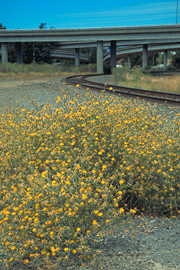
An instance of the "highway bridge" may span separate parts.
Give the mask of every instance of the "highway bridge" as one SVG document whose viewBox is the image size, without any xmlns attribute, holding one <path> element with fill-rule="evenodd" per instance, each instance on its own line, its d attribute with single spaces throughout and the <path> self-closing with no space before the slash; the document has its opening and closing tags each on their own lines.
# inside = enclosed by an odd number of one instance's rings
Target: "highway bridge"
<svg viewBox="0 0 180 270">
<path fill-rule="evenodd" d="M 64 50 L 57 50 L 57 49 L 52 52 L 51 55 L 53 57 L 57 59 L 59 58 L 63 60 L 66 59 L 64 60 L 69 60 L 74 61 L 75 59 L 75 66 L 79 66 L 81 62 L 86 63 L 88 63 L 89 56 L 86 54 L 84 54 L 79 52 L 79 48 L 77 48 L 73 51 L 75 52 L 71 52 Z"/>
<path fill-rule="evenodd" d="M 62 49 L 65 46 L 73 46 L 76 51 L 76 56 L 78 60 L 78 50 L 80 47 L 80 43 L 85 49 L 86 44 L 97 44 L 93 45 L 97 48 L 97 73 L 103 73 L 103 63 L 104 59 L 103 50 L 103 46 L 108 43 L 110 48 L 110 60 L 111 68 L 116 67 L 117 53 L 116 46 L 123 46 L 127 47 L 132 46 L 140 46 L 142 48 L 143 60 L 143 69 L 148 65 L 148 49 L 156 45 L 160 47 L 164 45 L 176 45 L 180 44 L 180 25 L 158 25 L 156 26 L 148 26 L 126 27 L 99 28 L 79 29 L 57 29 L 19 30 L 5 30 L 7 29 L 0 30 L 0 39 L 2 55 L 2 62 L 4 63 L 8 62 L 8 51 L 7 47 L 8 43 L 16 43 L 17 57 L 17 62 L 22 64 L 22 42 L 57 42 Z M 164 49 L 166 55 L 168 49 Z M 130 49 L 128 54 L 130 56 Z"/>
</svg>

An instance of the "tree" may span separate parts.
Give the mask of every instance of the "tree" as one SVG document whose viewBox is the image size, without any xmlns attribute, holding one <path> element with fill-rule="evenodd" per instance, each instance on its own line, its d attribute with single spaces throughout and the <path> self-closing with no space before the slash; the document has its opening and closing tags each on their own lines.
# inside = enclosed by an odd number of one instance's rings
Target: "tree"
<svg viewBox="0 0 180 270">
<path fill-rule="evenodd" d="M 131 65 L 132 69 L 134 66 L 138 66 L 142 67 L 142 56 L 138 55 L 132 55 L 131 58 Z M 123 58 L 121 62 L 124 67 L 128 62 L 128 58 L 126 57 L 127 58 Z"/>
<path fill-rule="evenodd" d="M 36 63 L 40 64 L 45 63 L 52 64 L 53 60 L 52 56 L 51 58 L 51 53 L 55 46 L 55 43 L 53 42 L 38 42 L 33 44 L 33 59 Z M 47 24 L 45 23 L 41 23 L 39 27 L 39 29 L 46 29 L 45 25 Z"/>
<path fill-rule="evenodd" d="M 157 64 L 160 65 L 164 63 L 164 54 L 163 53 L 159 53 L 157 60 Z"/>
<path fill-rule="evenodd" d="M 132 68 L 136 66 L 138 66 L 142 67 L 142 55 L 135 55 L 131 56 L 131 66 Z M 153 66 L 153 53 L 150 53 L 148 56 L 148 66 Z M 158 56 L 158 53 L 154 53 L 154 64 L 155 66 L 158 62 L 157 60 Z M 124 65 L 128 63 L 128 59 L 127 58 L 123 58 L 125 59 L 122 59 L 121 63 L 123 64 L 121 65 Z"/>
<path fill-rule="evenodd" d="M 9 45 L 8 43 L 8 62 L 13 63 L 17 62 L 16 61 L 16 50 L 14 45 L 10 43 Z"/>
<path fill-rule="evenodd" d="M 22 48 L 23 46 L 23 63 L 27 64 L 31 64 L 33 61 L 33 43 L 31 42 L 27 42 L 29 43 L 23 43 Z"/>
<path fill-rule="evenodd" d="M 172 55 L 171 65 L 175 68 L 179 69 L 180 67 L 180 50 L 179 50 L 177 51 L 176 52 L 174 55 Z"/>
<path fill-rule="evenodd" d="M 55 43 L 51 42 L 39 42 L 33 43 L 29 42 L 31 43 L 23 43 L 23 61 L 25 64 L 29 64 L 33 62 L 35 62 L 39 64 L 47 63 L 50 64 L 53 62 L 53 58 L 51 57 L 51 53 L 55 46 Z M 39 25 L 39 29 L 45 29 L 46 27 L 45 28 L 46 23 L 42 23 Z"/>
<path fill-rule="evenodd" d="M 6 29 L 6 26 L 2 26 L 4 25 L 1 23 L 0 24 L 0 29 Z"/>
<path fill-rule="evenodd" d="M 51 57 L 51 53 L 53 49 L 54 48 L 53 43 L 49 42 L 39 42 L 34 44 L 34 51 L 33 49 L 34 53 L 33 58 L 34 59 L 36 63 L 40 64 L 45 63 L 52 64 L 53 60 L 52 55 Z"/>
<path fill-rule="evenodd" d="M 97 50 L 98 49 L 94 48 L 90 51 L 89 58 L 89 63 L 91 63 L 95 64 L 97 60 L 96 61 L 97 55 Z"/>
<path fill-rule="evenodd" d="M 46 23 L 41 23 L 39 27 L 39 29 L 45 29 L 46 27 L 45 28 Z"/>
<path fill-rule="evenodd" d="M 158 55 L 159 57 L 158 53 L 150 53 L 148 56 L 148 64 L 149 66 L 153 66 L 153 63 L 155 67 L 158 63 Z"/>
</svg>

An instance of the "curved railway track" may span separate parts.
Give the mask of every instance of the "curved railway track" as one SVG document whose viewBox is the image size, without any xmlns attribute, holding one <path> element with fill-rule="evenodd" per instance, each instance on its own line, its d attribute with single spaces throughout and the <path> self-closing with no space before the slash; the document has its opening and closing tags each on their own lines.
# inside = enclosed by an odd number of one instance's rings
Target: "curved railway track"
<svg viewBox="0 0 180 270">
<path fill-rule="evenodd" d="M 108 84 L 105 84 L 89 81 L 86 79 L 93 76 L 102 76 L 102 74 L 89 74 L 87 75 L 82 75 L 70 76 L 66 78 L 66 81 L 71 84 L 80 85 L 83 87 L 90 88 L 96 90 L 105 90 L 115 94 L 120 94 L 124 96 L 128 96 L 134 98 L 139 98 L 150 101 L 164 103 L 164 102 L 169 105 L 178 106 L 180 106 L 180 94 L 176 94 L 164 92 L 162 92 L 132 88 L 127 87 Z"/>
</svg>

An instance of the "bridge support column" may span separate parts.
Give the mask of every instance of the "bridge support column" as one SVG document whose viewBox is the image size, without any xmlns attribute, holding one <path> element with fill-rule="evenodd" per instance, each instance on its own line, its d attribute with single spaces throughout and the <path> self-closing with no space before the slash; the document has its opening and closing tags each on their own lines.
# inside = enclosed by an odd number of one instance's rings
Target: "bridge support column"
<svg viewBox="0 0 180 270">
<path fill-rule="evenodd" d="M 103 41 L 97 41 L 97 73 L 103 73 Z"/>
<path fill-rule="evenodd" d="M 2 59 L 2 63 L 8 63 L 8 52 L 7 43 L 2 43 L 1 46 Z"/>
<path fill-rule="evenodd" d="M 110 62 L 111 70 L 116 67 L 116 41 L 111 41 L 111 55 Z"/>
<path fill-rule="evenodd" d="M 18 64 L 22 64 L 23 62 L 22 47 L 22 43 L 21 42 L 17 42 L 16 45 L 16 52 L 17 62 Z"/>
<path fill-rule="evenodd" d="M 167 67 L 167 50 L 165 50 L 164 53 L 164 68 L 166 71 Z"/>
<path fill-rule="evenodd" d="M 143 70 L 145 70 L 145 69 L 148 65 L 148 46 L 149 45 L 145 44 L 143 46 Z"/>
<path fill-rule="evenodd" d="M 61 59 L 62 66 L 64 66 L 64 58 Z"/>
<path fill-rule="evenodd" d="M 79 66 L 80 65 L 79 54 L 79 48 L 75 48 L 75 66 Z"/>
<path fill-rule="evenodd" d="M 131 55 L 128 55 L 128 68 L 131 69 Z"/>
</svg>

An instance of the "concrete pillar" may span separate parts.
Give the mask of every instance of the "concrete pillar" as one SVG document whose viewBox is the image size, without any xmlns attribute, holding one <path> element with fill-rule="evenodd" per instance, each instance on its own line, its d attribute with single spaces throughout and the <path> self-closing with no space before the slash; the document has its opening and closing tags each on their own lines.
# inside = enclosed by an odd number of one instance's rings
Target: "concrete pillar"
<svg viewBox="0 0 180 270">
<path fill-rule="evenodd" d="M 148 66 L 148 46 L 149 45 L 145 44 L 143 46 L 143 71 L 145 68 L 146 67 Z"/>
<path fill-rule="evenodd" d="M 61 59 L 62 66 L 64 66 L 64 58 Z"/>
<path fill-rule="evenodd" d="M 97 41 L 97 73 L 103 73 L 103 41 Z"/>
<path fill-rule="evenodd" d="M 1 46 L 2 59 L 2 63 L 8 63 L 8 52 L 7 43 L 2 43 Z"/>
<path fill-rule="evenodd" d="M 80 65 L 79 54 L 79 48 L 75 48 L 75 66 L 79 66 Z"/>
<path fill-rule="evenodd" d="M 167 50 L 165 50 L 164 53 L 164 68 L 166 71 L 167 67 Z"/>
<path fill-rule="evenodd" d="M 17 42 L 16 45 L 16 52 L 17 62 L 18 64 L 22 64 L 23 62 L 22 47 L 22 43 L 21 42 Z"/>
<path fill-rule="evenodd" d="M 131 55 L 128 55 L 128 68 L 131 69 Z"/>
<path fill-rule="evenodd" d="M 111 55 L 110 62 L 111 70 L 116 67 L 116 41 L 111 41 Z"/>
</svg>

